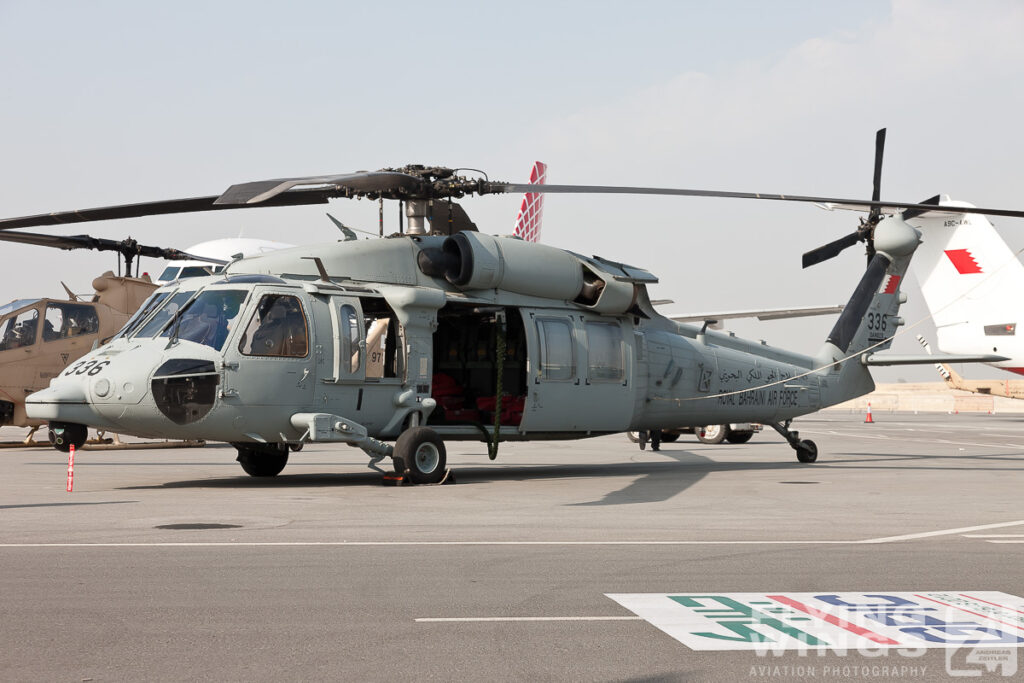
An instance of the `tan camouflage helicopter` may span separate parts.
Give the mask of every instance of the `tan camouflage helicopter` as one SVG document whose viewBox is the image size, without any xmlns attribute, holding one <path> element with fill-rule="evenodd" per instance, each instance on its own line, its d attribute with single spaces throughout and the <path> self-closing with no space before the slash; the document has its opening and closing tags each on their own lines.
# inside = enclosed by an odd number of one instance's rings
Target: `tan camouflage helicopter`
<svg viewBox="0 0 1024 683">
<path fill-rule="evenodd" d="M 87 299 L 75 294 L 65 285 L 69 298 L 65 300 L 46 298 L 16 300 L 0 307 L 0 426 L 32 427 L 24 443 L 31 444 L 34 433 L 46 421 L 30 418 L 26 415 L 24 402 L 27 395 L 45 388 L 68 365 L 117 332 L 157 287 L 146 274 L 139 275 L 137 261 L 135 275 L 131 274 L 133 261 L 140 256 L 157 257 L 172 260 L 188 260 L 198 258 L 180 250 L 141 245 L 131 238 L 117 241 L 82 235 L 65 237 L 17 232 L 0 232 L 0 240 L 67 249 L 87 249 L 119 252 L 118 275 L 109 270 L 93 280 L 94 294 Z M 63 435 L 50 430 L 50 442 L 65 451 L 68 446 Z M 200 259 L 212 263 L 224 264 L 224 260 Z M 125 275 L 120 274 L 123 261 Z"/>
<path fill-rule="evenodd" d="M 88 210 L 0 221 L 0 229 L 181 212 L 321 203 L 335 197 L 397 200 L 408 223 L 390 238 L 297 247 L 233 261 L 220 274 L 162 286 L 109 343 L 80 359 L 27 401 L 28 414 L 74 436 L 88 425 L 143 436 L 231 442 L 245 473 L 273 477 L 285 468 L 290 452 L 309 442 L 344 443 L 364 450 L 372 467 L 391 457 L 396 471 L 413 483 L 438 483 L 447 475 L 445 439 L 488 442 L 492 458 L 502 440 L 574 439 L 626 431 L 747 422 L 769 424 L 791 444 L 800 462 L 815 462 L 818 448 L 789 427 L 791 419 L 872 391 L 869 365 L 936 362 L 937 356 L 887 356 L 905 297 L 899 286 L 923 235 L 901 216 L 903 210 L 947 211 L 932 205 L 880 202 L 878 194 L 881 147 L 877 147 L 874 198 L 862 200 L 664 188 L 513 184 L 463 175 L 450 168 L 415 166 L 339 175 L 279 179 L 234 185 L 221 195 Z M 868 266 L 827 339 L 816 355 L 804 355 L 670 320 L 654 310 L 646 288 L 658 278 L 641 268 L 514 238 L 482 234 L 454 198 L 507 192 L 560 193 L 620 193 L 737 198 L 818 203 L 870 210 L 857 231 L 805 255 L 805 264 L 823 261 L 861 240 L 868 245 Z M 959 211 L 1024 216 L 1020 211 L 955 208 Z M 992 360 L 987 356 L 943 356 L 959 362 Z M 381 358 L 367 358 L 374 346 Z"/>
</svg>

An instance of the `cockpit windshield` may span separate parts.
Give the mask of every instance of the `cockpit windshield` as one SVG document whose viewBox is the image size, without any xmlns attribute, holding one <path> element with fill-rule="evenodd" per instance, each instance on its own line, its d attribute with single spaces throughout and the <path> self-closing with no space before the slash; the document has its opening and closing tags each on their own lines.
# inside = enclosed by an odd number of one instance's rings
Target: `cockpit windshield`
<svg viewBox="0 0 1024 683">
<path fill-rule="evenodd" d="M 39 301 L 39 299 L 22 299 L 13 301 L 0 307 L 0 316 L 3 316 L 10 312 Z"/>
<path fill-rule="evenodd" d="M 179 320 L 168 326 L 160 336 L 165 337 L 174 336 L 179 339 L 198 343 L 209 346 L 220 351 L 242 306 L 247 294 L 246 290 L 209 289 L 204 291 L 183 309 Z"/>
<path fill-rule="evenodd" d="M 169 297 L 149 320 L 132 336 L 135 338 L 152 337 L 158 334 L 163 328 L 196 293 L 195 291 L 186 291 L 184 292 L 178 292 Z"/>
<path fill-rule="evenodd" d="M 170 291 L 157 291 L 150 296 L 143 304 L 132 316 L 125 325 L 112 339 L 116 339 L 130 335 L 151 313 L 163 303 L 170 294 Z"/>
</svg>

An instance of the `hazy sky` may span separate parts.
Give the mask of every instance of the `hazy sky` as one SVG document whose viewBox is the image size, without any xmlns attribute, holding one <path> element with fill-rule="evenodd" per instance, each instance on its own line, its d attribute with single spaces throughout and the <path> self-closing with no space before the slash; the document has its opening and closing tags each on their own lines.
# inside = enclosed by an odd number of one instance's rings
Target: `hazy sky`
<svg viewBox="0 0 1024 683">
<path fill-rule="evenodd" d="M 0 2 L 0 175 L 3 217 L 220 192 L 234 182 L 420 163 L 483 168 L 495 179 L 523 181 L 536 158 L 550 163 L 549 182 L 652 185 L 868 198 L 875 129 L 889 127 L 882 199 L 916 201 L 941 192 L 981 205 L 1023 209 L 1020 124 L 1024 94 L 1024 4 L 1014 0 L 693 2 L 352 3 L 344 2 Z M 551 196 L 545 206 L 544 242 L 642 265 L 662 277 L 652 296 L 674 299 L 679 312 L 846 302 L 864 266 L 859 248 L 806 272 L 800 269 L 800 253 L 853 230 L 857 214 L 737 200 Z M 62 230 L 183 248 L 207 239 L 240 234 L 305 244 L 337 238 L 321 206 L 118 221 Z M 58 278 L 85 292 L 94 276 L 115 264 L 114 257 L 4 244 L 0 300 L 62 293 Z M 819 348 L 832 321 L 814 317 L 797 323 L 735 323 L 737 333 L 809 353 Z M 483 232 L 510 233 L 519 197 L 488 197 L 463 201 Z M 375 228 L 376 204 L 335 201 L 329 210 L 347 223 Z M 1014 249 L 1024 244 L 1024 223 L 1005 219 L 997 224 Z M 903 316 L 911 323 L 927 316 L 914 281 Z M 929 369 L 885 369 L 878 378 L 933 379 Z M 909 354 L 918 351 L 910 334 L 894 347 Z"/>
</svg>

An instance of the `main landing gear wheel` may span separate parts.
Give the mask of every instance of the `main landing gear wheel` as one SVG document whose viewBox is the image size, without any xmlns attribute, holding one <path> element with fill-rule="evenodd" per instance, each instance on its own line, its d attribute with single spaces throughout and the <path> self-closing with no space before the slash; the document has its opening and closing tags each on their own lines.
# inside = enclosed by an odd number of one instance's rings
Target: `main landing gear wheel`
<svg viewBox="0 0 1024 683">
<path fill-rule="evenodd" d="M 795 448 L 799 462 L 804 463 L 814 463 L 817 459 L 817 448 L 815 442 L 808 440 L 801 440 Z"/>
<path fill-rule="evenodd" d="M 707 444 L 720 444 L 729 436 L 730 430 L 727 424 L 721 425 L 708 425 L 696 430 L 697 439 L 701 442 Z"/>
<path fill-rule="evenodd" d="M 254 477 L 272 477 L 278 475 L 285 467 L 288 461 L 289 451 L 288 446 L 283 444 L 257 445 L 242 445 L 234 444 L 238 452 L 237 460 L 246 473 Z"/>
<path fill-rule="evenodd" d="M 432 429 L 425 427 L 413 427 L 405 431 L 399 436 L 395 446 L 393 460 L 396 471 L 400 473 L 406 473 L 413 484 L 430 484 L 439 483 L 444 477 L 446 470 L 446 451 L 442 438 Z"/>
<path fill-rule="evenodd" d="M 69 423 L 52 422 L 49 424 L 48 435 L 50 443 L 58 450 L 62 452 L 69 452 L 72 445 L 77 449 L 80 449 L 86 441 L 88 436 L 88 428 L 84 425 Z"/>
<path fill-rule="evenodd" d="M 753 436 L 753 431 L 731 431 L 726 437 L 727 441 L 732 444 L 741 444 L 749 442 Z"/>
</svg>

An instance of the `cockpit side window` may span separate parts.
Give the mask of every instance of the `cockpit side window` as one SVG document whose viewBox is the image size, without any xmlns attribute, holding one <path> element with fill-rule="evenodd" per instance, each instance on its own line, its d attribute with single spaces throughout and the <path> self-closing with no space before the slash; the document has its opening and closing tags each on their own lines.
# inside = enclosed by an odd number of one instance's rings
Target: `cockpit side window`
<svg viewBox="0 0 1024 683">
<path fill-rule="evenodd" d="M 38 319 L 38 310 L 34 308 L 22 312 L 16 316 L 11 316 L 4 320 L 0 329 L 0 351 L 28 346 L 35 342 Z"/>
<path fill-rule="evenodd" d="M 81 335 L 94 334 L 99 331 L 99 320 L 94 306 L 82 304 L 62 303 L 49 303 L 46 308 L 43 331 L 43 341 L 47 342 L 74 337 Z"/>
<path fill-rule="evenodd" d="M 264 356 L 304 357 L 308 354 L 308 330 L 305 316 L 299 299 L 294 296 L 278 294 L 266 294 L 262 298 L 239 343 L 239 349 L 243 355 Z"/>
</svg>

